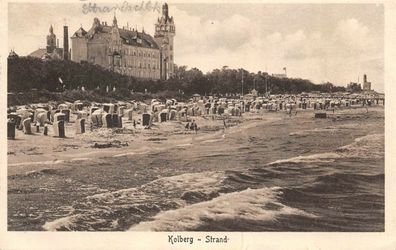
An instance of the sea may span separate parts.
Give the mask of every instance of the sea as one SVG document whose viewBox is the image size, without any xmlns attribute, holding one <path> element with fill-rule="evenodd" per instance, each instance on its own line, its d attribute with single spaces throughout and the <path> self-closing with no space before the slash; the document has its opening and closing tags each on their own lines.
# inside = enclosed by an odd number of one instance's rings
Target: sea
<svg viewBox="0 0 396 250">
<path fill-rule="evenodd" d="M 46 230 L 51 231 L 231 231 L 286 232 L 290 231 L 309 232 L 384 232 L 384 110 L 366 112 L 362 110 L 350 114 L 345 113 L 326 119 L 315 119 L 309 115 L 281 116 L 271 121 L 259 120 L 246 123 L 214 133 L 208 137 L 197 137 L 190 142 L 172 146 L 166 145 L 166 141 L 157 141 L 158 149 L 141 154 L 125 154 L 86 161 L 66 162 L 34 172 L 8 176 L 9 182 L 8 198 L 9 206 L 8 222 L 9 230 L 22 231 Z"/>
</svg>

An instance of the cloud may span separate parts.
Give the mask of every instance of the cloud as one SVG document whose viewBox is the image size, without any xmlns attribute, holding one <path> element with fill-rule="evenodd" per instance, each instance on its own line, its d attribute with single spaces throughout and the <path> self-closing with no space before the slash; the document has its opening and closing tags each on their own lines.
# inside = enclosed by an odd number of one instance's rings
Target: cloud
<svg viewBox="0 0 396 250">
<path fill-rule="evenodd" d="M 337 25 L 334 32 L 334 42 L 339 43 L 340 47 L 344 48 L 345 51 L 350 51 L 351 54 L 358 53 L 370 48 L 372 43 L 372 39 L 369 34 L 369 29 L 357 20 L 352 18 L 353 19 L 340 20 Z"/>
<path fill-rule="evenodd" d="M 211 19 L 213 20 L 203 20 L 198 17 L 189 15 L 185 11 L 181 11 L 175 8 L 172 13 L 175 18 L 177 36 L 175 39 L 176 43 L 183 44 L 181 47 L 181 52 L 186 53 L 197 52 L 210 53 L 220 48 L 231 49 L 235 49 L 245 43 L 247 39 L 251 38 L 254 31 L 251 27 L 255 25 L 247 18 L 240 15 L 235 15 L 223 20 Z M 179 23 L 176 21 L 180 20 Z"/>
<path fill-rule="evenodd" d="M 272 73 L 281 73 L 283 67 L 287 67 L 289 76 L 307 78 L 317 83 L 328 81 L 343 85 L 355 80 L 359 74 L 370 72 L 374 78 L 382 79 L 383 60 L 382 47 L 370 34 L 370 29 L 355 19 L 347 19 L 339 20 L 334 26 L 333 30 L 324 34 L 320 32 L 310 32 L 304 29 L 299 29 L 288 33 L 284 32 L 275 32 L 268 34 L 262 32 L 255 22 L 246 17 L 235 15 L 221 21 L 217 20 L 202 20 L 197 17 L 192 17 L 181 11 L 174 14 L 182 14 L 183 25 L 185 25 L 178 34 L 176 38 L 177 44 L 190 44 L 183 47 L 182 51 L 177 52 L 177 63 L 196 66 L 204 71 L 209 71 L 214 68 L 220 68 L 225 65 L 236 68 L 242 67 L 254 71 L 268 71 Z M 374 60 L 375 64 L 368 64 Z M 370 67 L 375 66 L 375 71 Z"/>
</svg>

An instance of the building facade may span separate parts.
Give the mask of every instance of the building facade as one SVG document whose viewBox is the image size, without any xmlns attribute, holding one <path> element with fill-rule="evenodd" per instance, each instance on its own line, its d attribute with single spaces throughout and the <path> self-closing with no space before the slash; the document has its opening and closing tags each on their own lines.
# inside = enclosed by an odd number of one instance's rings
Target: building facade
<svg viewBox="0 0 396 250">
<path fill-rule="evenodd" d="M 119 27 L 115 15 L 112 25 L 107 25 L 107 22 L 100 22 L 98 18 L 95 18 L 92 26 L 89 31 L 85 31 L 82 27 L 73 34 L 72 39 L 72 51 L 71 59 L 76 62 L 86 62 L 99 65 L 107 69 L 123 74 L 145 79 L 168 79 L 174 75 L 173 41 L 175 34 L 175 27 L 173 17 L 169 17 L 168 10 L 168 4 L 162 5 L 162 15 L 158 20 L 155 26 L 155 33 L 154 38 L 143 30 L 139 31 L 128 27 Z"/>
</svg>

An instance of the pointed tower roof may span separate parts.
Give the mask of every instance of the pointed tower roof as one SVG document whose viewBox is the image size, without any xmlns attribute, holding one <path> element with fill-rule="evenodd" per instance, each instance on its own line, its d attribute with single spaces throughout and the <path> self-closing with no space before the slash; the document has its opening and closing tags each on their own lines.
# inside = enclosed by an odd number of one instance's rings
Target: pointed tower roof
<svg viewBox="0 0 396 250">
<path fill-rule="evenodd" d="M 116 15 L 114 12 L 113 25 L 113 26 L 117 26 L 117 20 Z"/>
<path fill-rule="evenodd" d="M 15 58 L 19 57 L 15 52 L 14 50 L 11 50 L 8 56 L 8 58 Z"/>
<path fill-rule="evenodd" d="M 87 30 L 86 32 L 81 26 L 73 35 L 73 37 L 83 37 L 87 34 Z"/>
</svg>

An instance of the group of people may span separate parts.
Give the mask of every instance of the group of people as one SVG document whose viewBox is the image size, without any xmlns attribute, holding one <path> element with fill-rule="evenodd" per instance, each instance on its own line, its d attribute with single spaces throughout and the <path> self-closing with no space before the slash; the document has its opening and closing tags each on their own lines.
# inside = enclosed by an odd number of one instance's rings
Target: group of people
<svg viewBox="0 0 396 250">
<path fill-rule="evenodd" d="M 197 134 L 198 129 L 198 126 L 196 122 L 195 121 L 194 119 L 191 123 L 187 122 L 186 126 L 185 124 L 185 129 L 188 130 L 194 130 Z"/>
</svg>

